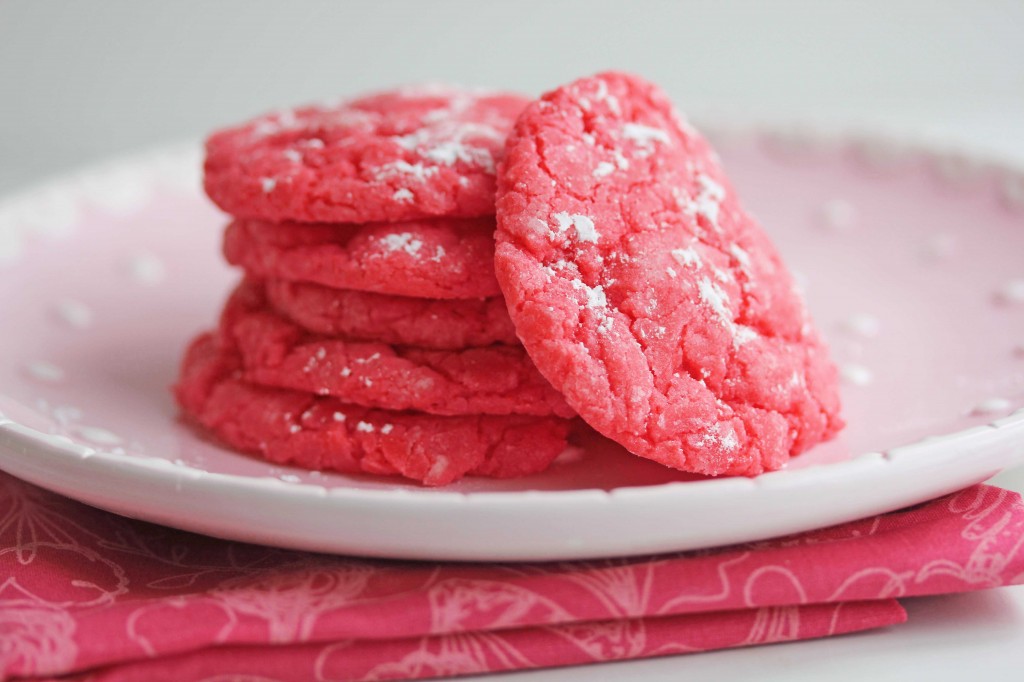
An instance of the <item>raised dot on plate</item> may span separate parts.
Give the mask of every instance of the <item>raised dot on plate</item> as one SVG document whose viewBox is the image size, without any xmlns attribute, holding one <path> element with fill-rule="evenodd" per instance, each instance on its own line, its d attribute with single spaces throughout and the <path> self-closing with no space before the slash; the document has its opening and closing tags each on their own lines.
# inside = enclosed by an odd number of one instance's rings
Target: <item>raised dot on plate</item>
<svg viewBox="0 0 1024 682">
<path fill-rule="evenodd" d="M 3 216 L 0 214 L 0 265 L 11 264 L 20 258 L 24 249 L 24 244 L 20 234 L 15 229 L 6 227 L 3 223 Z"/>
<path fill-rule="evenodd" d="M 54 313 L 61 321 L 70 326 L 77 329 L 84 329 L 90 327 L 93 321 L 93 311 L 85 304 L 73 299 L 63 299 L 55 304 L 54 309 Z"/>
<path fill-rule="evenodd" d="M 954 255 L 957 245 L 957 241 L 954 236 L 946 233 L 940 233 L 929 236 L 925 241 L 923 253 L 926 258 L 930 260 L 947 260 Z"/>
<path fill-rule="evenodd" d="M 1014 345 L 1013 352 L 1014 356 L 1018 358 L 1024 359 L 1024 342 Z"/>
<path fill-rule="evenodd" d="M 853 143 L 852 150 L 856 158 L 869 169 L 877 171 L 884 171 L 893 170 L 907 160 L 910 155 L 910 150 L 906 144 L 895 140 L 882 137 L 872 137 L 868 136 Z"/>
<path fill-rule="evenodd" d="M 137 211 L 151 198 L 153 191 L 152 172 L 134 165 L 113 163 L 99 169 L 92 170 L 79 177 L 79 195 L 101 208 L 119 214 L 128 214 Z"/>
<path fill-rule="evenodd" d="M 110 431 L 100 427 L 84 426 L 79 426 L 74 429 L 76 434 L 93 443 L 99 445 L 119 445 L 123 440 L 118 436 Z"/>
<path fill-rule="evenodd" d="M 830 141 L 829 137 L 819 131 L 805 125 L 777 129 L 764 133 L 763 140 L 767 147 L 777 156 L 788 158 L 803 157 L 828 150 Z"/>
<path fill-rule="evenodd" d="M 1011 406 L 1010 401 L 1004 398 L 994 397 L 982 401 L 975 405 L 971 410 L 971 414 L 977 416 L 982 416 L 998 414 L 1008 411 Z"/>
<path fill-rule="evenodd" d="M 1007 173 L 1000 186 L 1002 199 L 1007 206 L 1012 209 L 1024 209 L 1024 173 Z"/>
<path fill-rule="evenodd" d="M 818 208 L 816 220 L 819 226 L 830 231 L 845 231 L 851 228 L 856 220 L 856 209 L 848 202 L 842 199 L 834 199 L 825 202 Z"/>
<path fill-rule="evenodd" d="M 998 302 L 1005 304 L 1017 304 L 1024 303 L 1024 279 L 1014 279 L 1004 284 L 996 293 L 996 298 Z"/>
<path fill-rule="evenodd" d="M 853 364 L 845 364 L 840 369 L 840 375 L 843 381 L 848 384 L 859 387 L 863 387 L 872 383 L 873 379 L 873 374 L 870 369 L 861 365 Z"/>
<path fill-rule="evenodd" d="M 958 152 L 936 152 L 931 155 L 932 166 L 939 178 L 951 185 L 965 185 L 980 177 L 983 167 L 977 160 Z"/>
<path fill-rule="evenodd" d="M 874 338 L 878 336 L 881 330 L 881 321 L 876 317 L 867 313 L 857 313 L 850 316 L 841 322 L 841 328 L 846 332 L 864 338 Z"/>
<path fill-rule="evenodd" d="M 39 381 L 47 383 L 57 383 L 63 380 L 64 376 L 64 371 L 59 367 L 51 363 L 43 361 L 31 361 L 24 365 L 25 371 L 33 378 Z"/>
<path fill-rule="evenodd" d="M 164 264 L 159 258 L 152 254 L 148 253 L 140 253 L 129 257 L 126 263 L 128 272 L 133 279 L 141 284 L 148 286 L 152 286 L 158 284 L 164 280 L 166 274 L 166 270 Z"/>
</svg>

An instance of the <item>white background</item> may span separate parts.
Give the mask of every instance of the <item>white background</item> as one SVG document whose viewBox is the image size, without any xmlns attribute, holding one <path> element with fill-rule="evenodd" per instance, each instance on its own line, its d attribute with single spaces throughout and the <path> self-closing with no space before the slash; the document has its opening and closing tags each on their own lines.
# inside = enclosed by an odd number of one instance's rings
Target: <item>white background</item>
<svg viewBox="0 0 1024 682">
<path fill-rule="evenodd" d="M 396 0 L 317 2 L 249 0 L 115 0 L 99 1 L 3 0 L 0 4 L 0 190 L 20 186 L 60 168 L 166 140 L 192 137 L 274 107 L 427 79 L 512 88 L 534 94 L 580 76 L 608 68 L 631 69 L 661 84 L 694 119 L 809 120 L 841 127 L 878 128 L 952 139 L 995 155 L 1024 154 L 1024 1 L 824 0 L 658 2 L 652 1 L 521 0 L 510 2 Z"/>
<path fill-rule="evenodd" d="M 211 129 L 277 107 L 425 79 L 539 92 L 574 78 L 608 68 L 633 70 L 661 84 L 693 118 L 737 123 L 806 121 L 831 129 L 879 130 L 952 144 L 992 156 L 1024 161 L 1024 1 L 900 1 L 848 2 L 813 0 L 698 2 L 477 1 L 278 2 L 230 0 L 59 2 L 44 0 L 4 0 L 0 2 L 0 192 L 12 190 L 68 168 L 152 144 L 199 137 Z M 822 680 L 903 680 L 1022 679 L 1024 670 L 1024 587 L 980 594 L 909 601 L 910 623 L 896 628 L 820 641 L 633 663 L 512 675 L 509 679 L 556 681 L 610 679 Z M 1024 490 L 1024 471 L 1001 478 L 1002 484 Z"/>
</svg>

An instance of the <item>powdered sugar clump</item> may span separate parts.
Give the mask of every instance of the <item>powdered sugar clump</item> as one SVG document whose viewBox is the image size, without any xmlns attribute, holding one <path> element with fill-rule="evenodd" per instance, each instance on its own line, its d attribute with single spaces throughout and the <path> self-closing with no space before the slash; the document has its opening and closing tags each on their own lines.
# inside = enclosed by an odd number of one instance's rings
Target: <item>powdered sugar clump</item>
<svg viewBox="0 0 1024 682">
<path fill-rule="evenodd" d="M 421 163 L 411 164 L 403 160 L 399 160 L 379 166 L 376 170 L 376 179 L 382 180 L 399 175 L 407 175 L 412 177 L 421 182 L 425 182 L 430 177 L 438 173 L 438 168 L 425 166 Z"/>
<path fill-rule="evenodd" d="M 721 204 L 725 198 L 725 190 L 723 186 L 708 176 L 700 173 L 696 179 L 700 190 L 694 201 L 694 210 L 697 215 L 705 218 L 714 228 L 719 229 L 718 222 Z"/>
<path fill-rule="evenodd" d="M 684 249 L 674 249 L 670 252 L 673 257 L 680 264 L 684 266 L 689 266 L 698 267 L 703 263 L 699 254 L 692 246 Z"/>
<path fill-rule="evenodd" d="M 666 144 L 670 144 L 670 138 L 667 132 L 661 129 L 636 123 L 625 123 L 622 128 L 622 133 L 623 137 L 633 142 L 642 148 L 650 150 L 653 146 L 653 142 L 657 141 Z"/>
<path fill-rule="evenodd" d="M 406 232 L 387 235 L 379 241 L 391 252 L 402 250 L 411 256 L 416 256 L 424 243 L 419 239 L 414 237 L 411 233 Z"/>
<path fill-rule="evenodd" d="M 569 227 L 573 227 L 577 235 L 577 240 L 581 242 L 597 243 L 599 235 L 591 218 L 587 216 L 579 214 L 573 214 L 571 215 L 566 212 L 560 212 L 551 215 L 555 223 L 552 227 L 560 234 L 566 232 Z"/>
<path fill-rule="evenodd" d="M 707 277 L 703 277 L 698 283 L 698 293 L 701 301 L 708 305 L 722 320 L 731 325 L 733 321 L 732 312 L 727 308 L 728 298 L 727 294 Z"/>
</svg>

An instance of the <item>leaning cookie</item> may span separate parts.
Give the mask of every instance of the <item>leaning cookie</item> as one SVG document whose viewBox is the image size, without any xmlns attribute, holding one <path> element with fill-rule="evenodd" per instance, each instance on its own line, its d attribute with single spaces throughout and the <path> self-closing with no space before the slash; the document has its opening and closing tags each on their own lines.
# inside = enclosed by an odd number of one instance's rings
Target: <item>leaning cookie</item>
<svg viewBox="0 0 1024 682">
<path fill-rule="evenodd" d="M 249 281 L 238 288 L 225 306 L 221 322 L 221 333 L 226 343 L 237 349 L 242 361 L 242 378 L 252 383 L 334 396 L 350 403 L 393 410 L 415 410 L 439 415 L 484 414 L 506 414 L 574 416 L 574 412 L 533 365 L 521 346 L 498 345 L 458 350 L 434 350 L 313 335 L 267 308 L 260 285 Z"/>
<path fill-rule="evenodd" d="M 517 331 L 533 362 L 588 424 L 634 453 L 671 467 L 702 474 L 756 474 L 781 467 L 790 456 L 834 435 L 841 427 L 836 372 L 783 263 L 767 236 L 742 208 L 708 144 L 678 116 L 662 91 L 638 78 L 610 72 L 575 82 L 543 96 L 522 113 L 507 144 L 498 190 L 496 272 Z"/>
<path fill-rule="evenodd" d="M 499 296 L 500 292 L 494 273 L 494 217 L 473 219 L 443 219 L 360 225 L 306 224 L 237 220 L 229 225 L 224 236 L 223 251 L 227 261 L 258 277 L 310 282 L 332 287 L 392 295 L 440 299 L 474 299 Z"/>
<path fill-rule="evenodd" d="M 554 418 L 473 415 L 448 417 L 370 409 L 346 404 L 336 399 L 313 396 L 302 392 L 255 386 L 237 379 L 239 359 L 219 344 L 214 336 L 206 333 L 193 341 L 186 354 L 175 394 L 183 413 L 231 447 L 263 457 L 272 462 L 319 470 L 402 476 L 430 486 L 445 485 L 467 475 L 509 479 L 542 471 L 565 449 L 570 421 Z"/>
<path fill-rule="evenodd" d="M 472 217 L 493 214 L 496 163 L 511 125 L 527 101 L 519 95 L 436 86 L 399 89 L 328 106 L 309 106 L 263 116 L 240 126 L 215 133 L 207 140 L 204 181 L 206 192 L 217 205 L 231 215 L 272 221 L 351 222 L 401 221 L 440 216 Z"/>
</svg>

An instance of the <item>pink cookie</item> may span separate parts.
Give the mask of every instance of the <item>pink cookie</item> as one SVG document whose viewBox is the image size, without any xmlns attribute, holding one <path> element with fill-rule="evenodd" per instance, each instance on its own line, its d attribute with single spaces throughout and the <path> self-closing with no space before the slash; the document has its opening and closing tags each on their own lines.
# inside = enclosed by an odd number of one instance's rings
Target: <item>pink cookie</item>
<svg viewBox="0 0 1024 682">
<path fill-rule="evenodd" d="M 760 227 L 744 212 L 707 143 L 676 114 L 666 96 L 653 85 L 625 74 L 609 73 L 573 82 L 546 95 L 522 113 L 508 142 L 498 190 L 496 272 L 518 334 L 539 369 L 589 424 L 636 454 L 675 468 L 707 475 L 732 474 L 754 475 L 783 466 L 788 458 L 833 435 L 841 428 L 836 372 L 781 259 Z"/>
<path fill-rule="evenodd" d="M 320 285 L 279 280 L 267 280 L 264 284 L 268 302 L 273 310 L 313 333 L 331 336 L 343 336 L 351 339 L 447 350 L 486 346 L 496 343 L 519 344 L 503 298 L 452 300 L 436 300 L 388 295 L 325 287 Z"/>
<path fill-rule="evenodd" d="M 428 85 L 381 93 L 330 106 L 309 106 L 264 116 L 237 127 L 217 132 L 206 141 L 205 190 L 217 205 L 232 215 L 273 221 L 352 222 L 402 221 L 438 216 L 480 216 L 493 214 L 496 161 L 512 123 L 527 101 L 518 95 Z"/>
<path fill-rule="evenodd" d="M 250 282 L 238 288 L 225 308 L 221 325 L 225 340 L 237 349 L 242 359 L 246 382 L 335 396 L 353 404 L 397 410 L 411 409 L 439 415 L 486 414 L 507 414 L 575 416 L 573 411 L 536 369 L 520 346 L 493 346 L 452 351 L 433 350 L 312 335 L 266 308 L 261 288 Z"/>
<path fill-rule="evenodd" d="M 500 294 L 494 274 L 494 219 L 488 217 L 468 220 L 446 219 L 389 224 L 355 225 L 299 224 L 238 220 L 229 225 L 224 235 L 224 255 L 229 262 L 258 277 L 313 282 L 331 287 L 422 298 L 459 299 L 494 297 Z"/>
<path fill-rule="evenodd" d="M 570 422 L 561 419 L 514 416 L 481 416 L 447 417 L 369 409 L 295 391 L 255 386 L 237 379 L 239 359 L 218 344 L 213 336 L 206 333 L 195 340 L 187 351 L 175 393 L 182 410 L 226 444 L 274 462 L 307 468 L 403 476 L 431 486 L 445 485 L 466 475 L 511 478 L 542 471 L 564 450 Z"/>
</svg>

